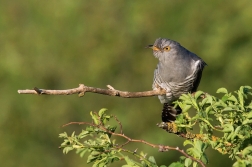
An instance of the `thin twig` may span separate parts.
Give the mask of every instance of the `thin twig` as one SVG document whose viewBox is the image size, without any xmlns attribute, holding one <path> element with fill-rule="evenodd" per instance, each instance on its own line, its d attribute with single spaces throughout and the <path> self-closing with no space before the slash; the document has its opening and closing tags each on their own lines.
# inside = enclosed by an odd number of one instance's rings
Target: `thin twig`
<svg viewBox="0 0 252 167">
<path fill-rule="evenodd" d="M 126 142 L 118 146 L 118 148 L 122 148 L 123 147 L 129 143 L 131 142 L 128 140 Z"/>
<path fill-rule="evenodd" d="M 114 114 L 113 116 L 118 124 L 119 124 L 120 128 L 120 134 L 123 134 L 123 131 L 122 124 Z"/>
<path fill-rule="evenodd" d="M 64 95 L 79 94 L 79 96 L 83 96 L 86 92 L 90 92 L 95 93 L 112 96 L 116 96 L 126 98 L 132 98 L 147 97 L 161 95 L 166 93 L 166 91 L 160 88 L 155 90 L 139 92 L 134 92 L 122 91 L 114 89 L 113 87 L 109 85 L 109 89 L 104 89 L 92 87 L 85 86 L 84 84 L 79 84 L 79 87 L 70 89 L 62 90 L 54 90 L 40 89 L 36 87 L 34 89 L 18 90 L 18 93 L 21 94 L 30 94 L 49 95 Z"/>
</svg>

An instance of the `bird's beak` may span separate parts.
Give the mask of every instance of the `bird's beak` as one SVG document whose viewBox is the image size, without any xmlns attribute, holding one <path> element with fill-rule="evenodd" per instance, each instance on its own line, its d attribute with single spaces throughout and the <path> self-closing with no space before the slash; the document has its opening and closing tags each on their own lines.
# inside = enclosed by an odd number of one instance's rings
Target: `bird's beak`
<svg viewBox="0 0 252 167">
<path fill-rule="evenodd" d="M 159 51 L 160 49 L 157 47 L 152 45 L 148 45 L 147 47 L 146 45 L 146 48 L 150 48 L 155 51 Z"/>
<path fill-rule="evenodd" d="M 149 45 L 144 48 L 151 48 L 152 50 L 153 46 L 154 45 Z"/>
</svg>

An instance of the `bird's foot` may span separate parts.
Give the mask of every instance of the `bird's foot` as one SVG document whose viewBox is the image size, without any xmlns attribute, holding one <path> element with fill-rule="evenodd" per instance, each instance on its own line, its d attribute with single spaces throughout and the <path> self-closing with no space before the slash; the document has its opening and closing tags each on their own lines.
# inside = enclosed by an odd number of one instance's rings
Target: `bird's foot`
<svg viewBox="0 0 252 167">
<path fill-rule="evenodd" d="M 158 127 L 163 129 L 170 133 L 177 134 L 179 134 L 177 127 L 177 125 L 173 122 L 160 122 L 162 123 L 157 123 L 157 125 Z"/>
<path fill-rule="evenodd" d="M 157 123 L 157 125 L 158 127 L 163 129 L 167 131 L 168 133 L 172 133 L 184 138 L 188 139 L 192 139 L 198 136 L 190 132 L 187 132 L 183 127 L 182 129 L 177 127 L 177 125 L 173 122 L 160 122 L 162 123 Z"/>
</svg>

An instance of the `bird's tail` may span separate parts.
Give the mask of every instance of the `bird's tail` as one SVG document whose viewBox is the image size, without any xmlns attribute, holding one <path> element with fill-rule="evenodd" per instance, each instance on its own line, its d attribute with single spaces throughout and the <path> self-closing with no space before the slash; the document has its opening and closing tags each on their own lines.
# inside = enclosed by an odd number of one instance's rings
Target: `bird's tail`
<svg viewBox="0 0 252 167">
<path fill-rule="evenodd" d="M 164 103 L 162 113 L 162 121 L 165 122 L 172 122 L 176 120 L 176 116 L 180 114 L 182 111 L 180 107 L 178 105 L 175 109 L 174 105 L 166 103 Z"/>
</svg>

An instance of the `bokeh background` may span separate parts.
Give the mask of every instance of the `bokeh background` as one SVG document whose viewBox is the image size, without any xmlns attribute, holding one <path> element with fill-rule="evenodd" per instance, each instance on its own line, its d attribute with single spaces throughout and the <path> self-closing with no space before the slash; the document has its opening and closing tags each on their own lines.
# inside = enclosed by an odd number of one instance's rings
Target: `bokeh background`
<svg viewBox="0 0 252 167">
<path fill-rule="evenodd" d="M 84 0 L 18 0 L 1 0 L 0 5 L 0 89 L 1 94 L 0 107 L 0 162 L 3 167 L 28 167 L 33 166 L 40 167 L 70 167 L 92 166 L 73 152 L 64 155 L 58 147 L 62 141 L 57 135 L 63 132 L 80 131 L 82 127 L 78 126 L 60 127 L 64 124 L 73 121 L 90 121 L 89 112 L 105 108 L 109 109 L 108 113 L 116 115 L 122 122 L 125 134 L 133 138 L 146 140 L 153 143 L 174 146 L 181 146 L 184 140 L 157 128 L 155 124 L 160 122 L 160 114 L 162 106 L 157 97 L 133 99 L 126 99 L 87 93 L 84 97 L 80 98 L 76 95 L 66 96 L 51 96 L 19 95 L 16 90 L 36 87 L 50 89 L 65 89 L 77 87 L 80 82 L 90 86 L 104 88 L 109 84 L 120 90 L 135 91 L 143 91 L 151 89 L 153 74 L 157 61 L 152 55 L 151 50 L 145 49 L 145 45 L 152 44 L 158 36 L 174 39 L 206 61 L 208 65 L 205 69 L 199 89 L 212 94 L 220 87 L 225 87 L 231 91 L 237 90 L 241 85 L 252 85 L 252 1 L 243 0 L 237 1 L 222 0 L 200 1 L 165 1 L 161 0 L 151 1 L 139 1 L 129 0 L 125 1 L 101 0 L 92 1 Z M 131 144 L 128 148 L 141 150 L 155 156 L 159 165 L 168 164 L 179 159 L 180 154 L 174 151 L 161 153 L 157 150 L 141 144 Z M 206 152 L 210 160 L 208 167 L 214 167 L 224 165 L 231 166 L 232 162 L 226 157 L 210 149 Z M 119 166 L 118 163 L 111 166 Z"/>
</svg>

